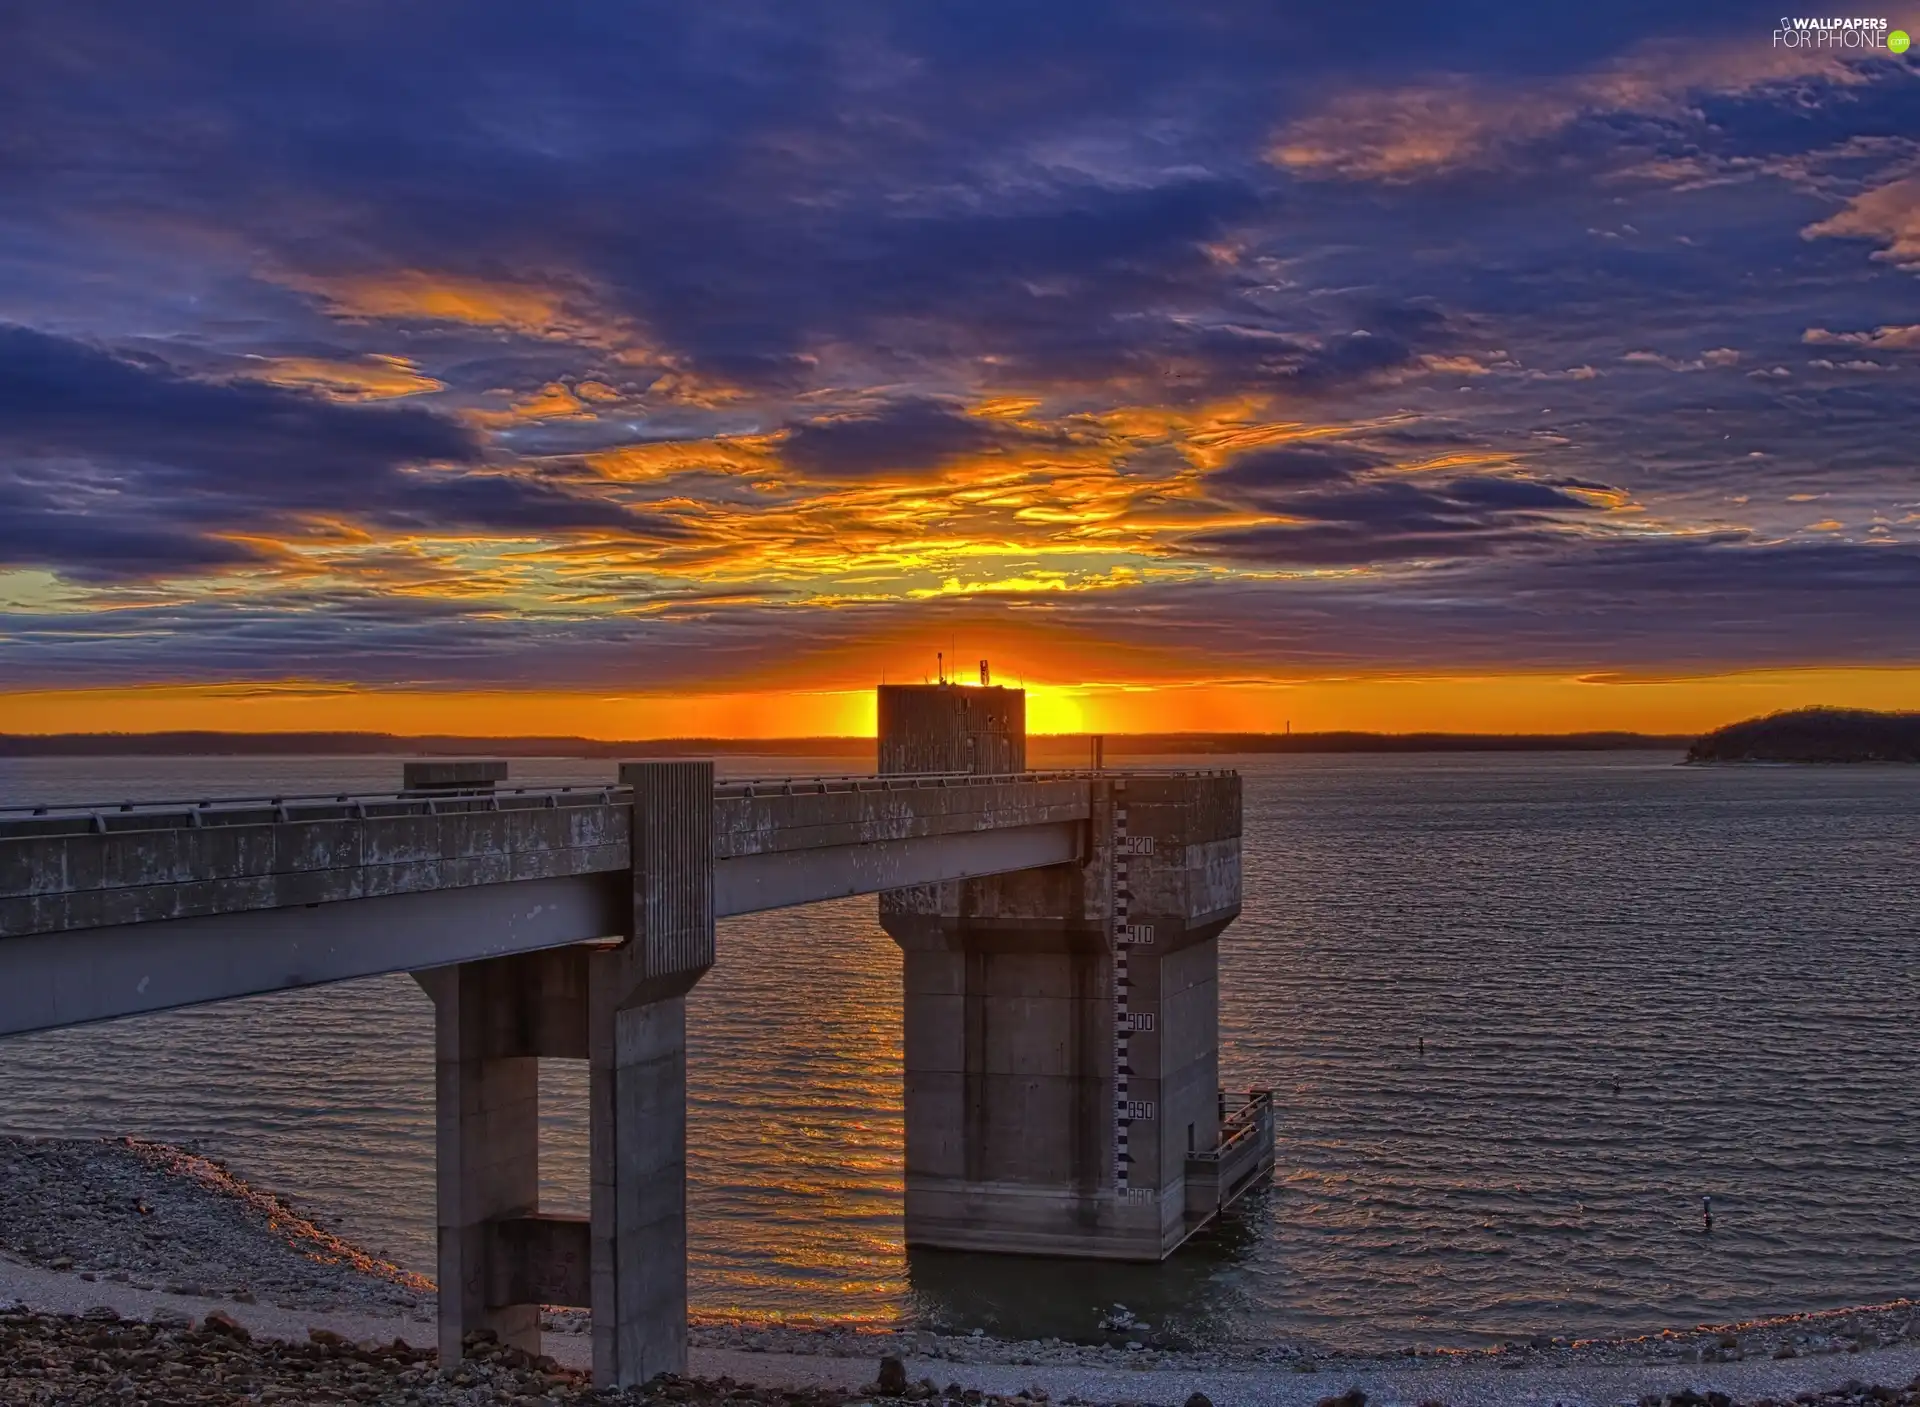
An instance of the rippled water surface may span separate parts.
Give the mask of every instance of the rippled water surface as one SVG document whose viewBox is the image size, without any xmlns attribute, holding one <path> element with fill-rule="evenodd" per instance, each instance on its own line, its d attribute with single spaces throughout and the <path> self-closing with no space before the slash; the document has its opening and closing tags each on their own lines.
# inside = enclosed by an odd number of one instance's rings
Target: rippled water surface
<svg viewBox="0 0 1920 1407">
<path fill-rule="evenodd" d="M 726 922 L 717 967 L 690 998 L 693 1292 L 697 1309 L 762 1317 L 913 1317 L 1019 1333 L 1086 1334 L 1096 1305 L 1121 1299 L 1144 1317 L 1205 1337 L 1295 1336 L 1350 1348 L 1474 1342 L 1536 1332 L 1610 1333 L 1884 1299 L 1920 1286 L 1920 769 L 1678 769 L 1663 755 L 1241 758 L 1246 784 L 1246 913 L 1223 939 L 1223 1078 L 1276 1089 L 1281 1129 L 1277 1181 L 1220 1234 L 1156 1268 L 903 1253 L 898 958 L 866 899 Z M 0 1043 L 0 1128 L 40 1132 L 134 1132 L 203 1144 L 247 1175 L 335 1218 L 348 1235 L 431 1272 L 431 1006 L 408 978 L 384 978 Z M 0 802 L 389 785 L 393 759 L 0 761 Z M 544 1072 L 548 1198 L 556 1209 L 584 1209 L 583 1069 L 554 1062 Z M 516 763 L 516 774 L 598 781 L 609 763 Z"/>
</svg>

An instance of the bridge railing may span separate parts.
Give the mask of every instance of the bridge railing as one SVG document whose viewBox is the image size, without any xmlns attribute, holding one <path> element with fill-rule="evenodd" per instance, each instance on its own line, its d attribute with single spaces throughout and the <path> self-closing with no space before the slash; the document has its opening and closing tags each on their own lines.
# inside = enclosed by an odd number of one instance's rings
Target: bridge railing
<svg viewBox="0 0 1920 1407">
<path fill-rule="evenodd" d="M 628 788 L 609 784 L 502 788 L 492 791 L 413 791 L 343 792 L 174 800 L 68 803 L 0 807 L 0 838 L 112 832 L 444 814 L 465 812 L 603 805 L 631 796 Z"/>
<path fill-rule="evenodd" d="M 1023 772 L 995 773 L 956 772 L 830 775 L 719 779 L 714 786 L 716 796 L 747 796 L 838 791 L 886 791 L 1063 780 L 1098 780 L 1129 776 L 1192 776 L 1231 775 L 1231 769 L 1163 768 L 1110 768 L 1106 769 L 1031 769 Z"/>
</svg>

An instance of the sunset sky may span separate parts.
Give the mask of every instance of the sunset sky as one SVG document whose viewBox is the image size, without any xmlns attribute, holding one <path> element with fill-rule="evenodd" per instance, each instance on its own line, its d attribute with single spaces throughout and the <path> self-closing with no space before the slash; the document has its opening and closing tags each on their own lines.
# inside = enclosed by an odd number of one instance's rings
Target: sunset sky
<svg viewBox="0 0 1920 1407">
<path fill-rule="evenodd" d="M 1920 708 L 1920 52 L 1777 45 L 1778 5 L 1131 3 L 411 3 L 71 3 L 17 6 L 0 24 L 0 731 L 274 728 L 746 736 L 871 730 L 871 685 L 932 675 L 936 652 L 1033 689 L 1035 729 L 1691 729 L 1814 701 Z M 1920 36 L 1920 10 L 1883 16 Z"/>
</svg>

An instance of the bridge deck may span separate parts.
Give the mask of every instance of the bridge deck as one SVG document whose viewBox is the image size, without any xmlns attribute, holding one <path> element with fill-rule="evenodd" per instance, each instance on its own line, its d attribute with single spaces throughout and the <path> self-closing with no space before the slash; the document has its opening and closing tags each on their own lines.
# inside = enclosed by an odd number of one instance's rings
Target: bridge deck
<svg viewBox="0 0 1920 1407">
<path fill-rule="evenodd" d="M 626 935 L 632 928 L 632 790 L 612 785 L 433 794 L 399 792 L 0 809 L 0 1033 L 53 1026 L 267 991 Z M 1031 772 L 1004 776 L 938 775 L 730 780 L 712 788 L 713 907 L 716 918 L 914 885 L 1065 863 L 1083 855 L 1093 779 L 1131 773 Z"/>
</svg>

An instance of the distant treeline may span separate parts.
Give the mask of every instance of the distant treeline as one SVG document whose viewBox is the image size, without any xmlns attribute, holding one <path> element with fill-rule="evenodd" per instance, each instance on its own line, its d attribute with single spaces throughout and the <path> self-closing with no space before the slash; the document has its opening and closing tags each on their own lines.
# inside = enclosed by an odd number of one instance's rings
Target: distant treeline
<svg viewBox="0 0 1920 1407">
<path fill-rule="evenodd" d="M 1920 714 L 1820 707 L 1783 712 L 1728 725 L 1698 739 L 1688 750 L 1688 761 L 1700 763 L 1737 762 L 1920 762 Z"/>
<path fill-rule="evenodd" d="M 627 758 L 652 756 L 751 755 L 812 756 L 873 760 L 874 740 L 857 737 L 762 739 L 683 738 L 610 741 L 563 736 L 517 737 L 406 736 L 367 732 L 228 733 L 208 731 L 0 735 L 0 757 L 366 755 Z M 1679 750 L 1691 740 L 1684 736 L 1610 732 L 1535 734 L 1376 733 L 1342 731 L 1311 733 L 1171 733 L 1106 735 L 1107 756 L 1162 754 L 1432 752 L 1655 749 Z M 1050 760 L 1071 754 L 1070 761 L 1087 754 L 1090 742 L 1085 735 L 1035 735 L 1029 750 Z"/>
</svg>

